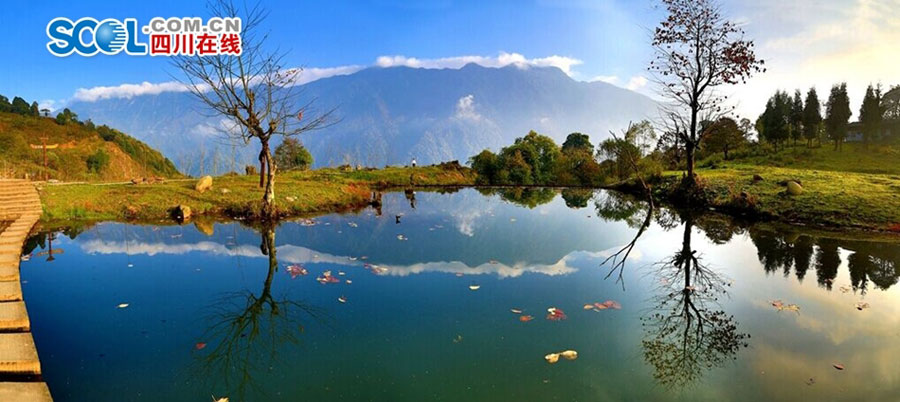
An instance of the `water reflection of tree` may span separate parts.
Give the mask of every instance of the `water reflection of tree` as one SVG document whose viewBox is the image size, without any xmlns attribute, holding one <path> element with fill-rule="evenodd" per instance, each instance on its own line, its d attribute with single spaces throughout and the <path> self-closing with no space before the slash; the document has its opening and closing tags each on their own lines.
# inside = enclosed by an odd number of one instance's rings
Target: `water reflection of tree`
<svg viewBox="0 0 900 402">
<path fill-rule="evenodd" d="M 654 378 L 665 388 L 681 388 L 695 383 L 706 371 L 719 366 L 728 361 L 736 359 L 736 353 L 747 345 L 748 334 L 740 333 L 733 317 L 720 309 L 719 298 L 726 296 L 729 283 L 716 272 L 705 265 L 691 245 L 694 222 L 692 217 L 685 217 L 682 246 L 673 256 L 655 265 L 654 273 L 658 282 L 656 296 L 651 299 L 651 311 L 641 318 L 645 333 L 642 343 L 645 359 L 654 369 Z"/>
<path fill-rule="evenodd" d="M 593 196 L 594 192 L 592 189 L 578 188 L 566 188 L 561 191 L 561 195 L 567 207 L 574 209 L 586 208 L 590 200 Z"/>
<path fill-rule="evenodd" d="M 225 389 L 233 399 L 244 400 L 248 392 L 265 393 L 257 380 L 272 368 L 279 354 L 287 352 L 286 347 L 297 344 L 304 329 L 300 319 L 308 319 L 320 322 L 326 318 L 321 310 L 298 301 L 273 296 L 271 287 L 278 268 L 275 243 L 275 231 L 272 226 L 261 229 L 261 253 L 268 257 L 267 273 L 261 291 L 257 293 L 247 290 L 224 294 L 211 308 L 210 320 L 212 324 L 200 337 L 199 342 L 207 343 L 209 347 L 197 352 L 200 377 L 211 382 L 210 389 Z"/>
<path fill-rule="evenodd" d="M 519 205 L 525 206 L 529 208 L 533 208 L 551 202 L 555 197 L 558 192 L 556 189 L 550 188 L 526 187 L 484 187 L 477 189 L 481 194 L 486 196 L 493 195 L 499 195 L 501 199 Z"/>
<path fill-rule="evenodd" d="M 831 291 L 842 261 L 840 249 L 851 252 L 847 260 L 851 284 L 854 290 L 864 293 L 868 290 L 870 282 L 880 289 L 887 289 L 897 283 L 900 276 L 897 268 L 900 263 L 900 246 L 894 243 L 859 240 L 845 240 L 814 236 L 791 231 L 785 232 L 763 229 L 752 229 L 749 234 L 756 247 L 759 260 L 766 272 L 774 272 L 780 270 L 788 277 L 792 268 L 798 280 L 802 281 L 810 267 L 815 268 L 818 284 Z"/>
</svg>

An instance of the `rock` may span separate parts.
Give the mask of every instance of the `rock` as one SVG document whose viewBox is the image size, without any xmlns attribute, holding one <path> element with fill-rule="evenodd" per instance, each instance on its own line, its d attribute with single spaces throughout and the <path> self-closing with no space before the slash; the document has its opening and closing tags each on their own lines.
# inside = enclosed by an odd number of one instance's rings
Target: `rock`
<svg viewBox="0 0 900 402">
<path fill-rule="evenodd" d="M 758 174 L 754 174 L 753 177 L 753 182 L 763 181 L 764 180 L 763 177 Z"/>
<path fill-rule="evenodd" d="M 189 220 L 191 216 L 192 212 L 190 207 L 182 204 L 180 204 L 172 209 L 171 214 L 173 218 L 179 222 L 183 222 Z"/>
<path fill-rule="evenodd" d="M 802 186 L 795 181 L 788 181 L 787 184 L 787 193 L 794 196 L 799 195 L 803 193 L 803 189 Z"/>
<path fill-rule="evenodd" d="M 205 192 L 207 190 L 212 188 L 213 181 L 212 177 L 207 175 L 202 177 L 195 185 L 195 190 L 201 193 Z"/>
<path fill-rule="evenodd" d="M 226 194 L 230 193 L 230 190 L 226 188 L 223 188 L 220 190 L 222 194 Z"/>
<path fill-rule="evenodd" d="M 296 201 L 296 197 L 288 196 L 284 198 L 289 202 L 294 202 Z"/>
<path fill-rule="evenodd" d="M 245 168 L 245 174 L 248 175 L 254 175 L 258 174 L 258 172 L 256 166 L 252 165 L 246 165 Z"/>
<path fill-rule="evenodd" d="M 194 226 L 196 227 L 198 231 L 208 236 L 212 236 L 214 233 L 214 222 L 210 220 L 200 219 L 193 222 Z"/>
</svg>

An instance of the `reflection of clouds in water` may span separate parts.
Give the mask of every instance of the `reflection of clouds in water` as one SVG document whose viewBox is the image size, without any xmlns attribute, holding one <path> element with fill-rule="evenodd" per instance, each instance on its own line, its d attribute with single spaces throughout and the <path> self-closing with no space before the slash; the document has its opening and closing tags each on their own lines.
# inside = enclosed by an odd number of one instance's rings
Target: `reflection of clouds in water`
<svg viewBox="0 0 900 402">
<path fill-rule="evenodd" d="M 450 273 L 461 273 L 467 275 L 493 274 L 503 278 L 519 277 L 524 273 L 538 273 L 551 276 L 570 274 L 579 270 L 570 265 L 572 261 L 582 258 L 596 258 L 603 257 L 605 252 L 594 252 L 574 251 L 553 264 L 536 264 L 518 263 L 511 265 L 500 263 L 485 263 L 472 267 L 458 261 L 442 262 L 426 262 L 407 265 L 390 265 L 373 263 L 384 270 L 384 275 L 399 276 L 429 272 Z M 90 254 L 117 254 L 153 256 L 159 254 L 180 255 L 192 252 L 201 252 L 215 255 L 263 258 L 258 246 L 244 245 L 229 247 L 218 243 L 206 241 L 188 244 L 144 243 L 132 243 L 91 240 L 81 243 L 81 249 Z M 348 266 L 362 266 L 364 261 L 351 261 L 349 256 L 337 256 L 294 245 L 282 245 L 277 248 L 279 263 L 330 263 Z"/>
<path fill-rule="evenodd" d="M 460 233 L 467 236 L 472 237 L 474 233 L 476 225 L 476 221 L 482 216 L 482 211 L 469 211 L 471 212 L 457 214 L 453 216 L 457 222 L 457 228 Z"/>
</svg>

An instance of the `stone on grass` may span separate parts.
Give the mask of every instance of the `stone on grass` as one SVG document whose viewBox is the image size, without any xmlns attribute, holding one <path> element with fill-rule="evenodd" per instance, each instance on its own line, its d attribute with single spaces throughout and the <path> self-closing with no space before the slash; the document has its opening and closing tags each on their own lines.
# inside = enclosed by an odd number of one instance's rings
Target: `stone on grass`
<svg viewBox="0 0 900 402">
<path fill-rule="evenodd" d="M 753 177 L 753 182 L 763 181 L 764 180 L 762 176 L 758 174 L 754 174 Z"/>
<path fill-rule="evenodd" d="M 212 188 L 213 181 L 212 177 L 207 175 L 202 177 L 195 185 L 195 190 L 202 193 Z"/>
<path fill-rule="evenodd" d="M 803 187 L 795 181 L 788 181 L 787 184 L 787 193 L 794 196 L 799 195 L 803 193 Z"/>
</svg>

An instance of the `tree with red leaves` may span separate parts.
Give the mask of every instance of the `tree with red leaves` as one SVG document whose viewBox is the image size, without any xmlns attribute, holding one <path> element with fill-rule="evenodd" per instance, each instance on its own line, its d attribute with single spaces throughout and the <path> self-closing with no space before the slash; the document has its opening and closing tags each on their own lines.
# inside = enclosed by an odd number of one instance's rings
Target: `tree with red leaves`
<svg viewBox="0 0 900 402">
<path fill-rule="evenodd" d="M 725 18 L 717 1 L 713 0 L 660 0 L 669 14 L 654 31 L 652 43 L 655 50 L 655 59 L 651 61 L 648 69 L 653 75 L 663 97 L 669 101 L 662 107 L 667 130 L 675 134 L 684 146 L 687 172 L 686 183 L 693 188 L 695 183 L 694 168 L 694 156 L 704 134 L 699 123 L 703 121 L 716 121 L 733 110 L 725 105 L 726 97 L 716 90 L 723 86 L 744 83 L 753 73 L 764 72 L 763 61 L 757 58 L 753 50 L 753 41 L 744 39 L 744 32 L 736 23 Z"/>
</svg>

